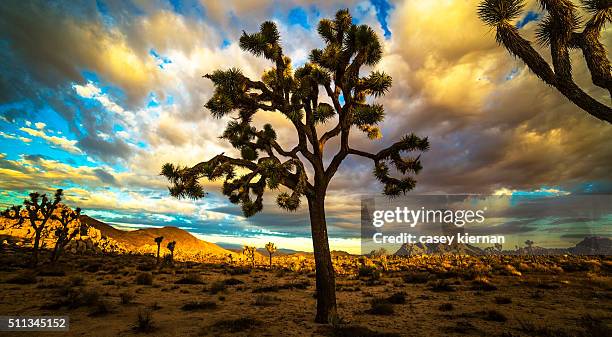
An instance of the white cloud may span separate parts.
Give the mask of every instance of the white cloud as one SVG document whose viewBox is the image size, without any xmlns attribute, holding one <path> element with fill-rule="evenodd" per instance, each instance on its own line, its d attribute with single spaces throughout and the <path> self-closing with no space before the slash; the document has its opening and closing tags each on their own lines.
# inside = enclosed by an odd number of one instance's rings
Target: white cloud
<svg viewBox="0 0 612 337">
<path fill-rule="evenodd" d="M 77 140 L 69 140 L 65 137 L 51 136 L 47 135 L 43 130 L 37 130 L 25 127 L 23 127 L 18 130 L 25 132 L 31 136 L 36 137 L 43 139 L 48 142 L 53 146 L 60 148 L 71 153 L 79 154 L 83 152 L 76 146 Z"/>
</svg>

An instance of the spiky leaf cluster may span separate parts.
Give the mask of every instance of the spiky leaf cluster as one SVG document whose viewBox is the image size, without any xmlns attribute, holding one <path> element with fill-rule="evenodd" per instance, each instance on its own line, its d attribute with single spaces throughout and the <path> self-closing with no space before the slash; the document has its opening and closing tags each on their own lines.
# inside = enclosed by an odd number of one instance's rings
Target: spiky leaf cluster
<svg viewBox="0 0 612 337">
<path fill-rule="evenodd" d="M 427 138 L 421 138 L 413 134 L 406 136 L 389 148 L 378 153 L 375 159 L 374 175 L 384 186 L 384 194 L 391 197 L 397 196 L 410 190 L 415 187 L 416 181 L 410 176 L 405 175 L 412 173 L 417 175 L 422 168 L 420 160 L 420 156 L 414 157 L 408 157 L 400 155 L 404 152 L 425 151 L 429 150 L 429 143 Z M 391 165 L 405 177 L 400 179 L 391 176 L 389 165 Z"/>
</svg>

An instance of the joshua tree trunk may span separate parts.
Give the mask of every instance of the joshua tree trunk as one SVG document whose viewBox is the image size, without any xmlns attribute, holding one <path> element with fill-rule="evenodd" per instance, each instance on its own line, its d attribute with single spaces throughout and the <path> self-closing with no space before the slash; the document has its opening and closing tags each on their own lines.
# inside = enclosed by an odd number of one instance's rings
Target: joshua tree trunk
<svg viewBox="0 0 612 337">
<path fill-rule="evenodd" d="M 160 244 L 161 242 L 157 244 L 157 264 L 161 263 L 160 262 Z"/>
<path fill-rule="evenodd" d="M 39 257 L 39 250 L 41 237 L 41 233 L 37 231 L 35 233 L 33 248 L 33 252 L 32 261 L 31 263 L 33 267 L 36 267 L 38 263 Z"/>
<path fill-rule="evenodd" d="M 314 196 L 309 196 L 308 201 L 314 252 L 316 272 L 317 311 L 315 321 L 319 323 L 328 323 L 330 318 L 336 314 L 335 276 L 329 247 L 327 229 L 325 217 L 325 207 L 324 203 L 325 193 L 325 188 L 315 188 L 315 192 Z"/>
<path fill-rule="evenodd" d="M 61 252 L 62 245 L 62 241 L 63 239 L 59 238 L 56 243 L 53 251 L 51 257 L 51 262 L 54 262 L 58 260 Z"/>
<path fill-rule="evenodd" d="M 272 267 L 272 253 L 269 253 L 269 263 L 271 269 Z"/>
</svg>

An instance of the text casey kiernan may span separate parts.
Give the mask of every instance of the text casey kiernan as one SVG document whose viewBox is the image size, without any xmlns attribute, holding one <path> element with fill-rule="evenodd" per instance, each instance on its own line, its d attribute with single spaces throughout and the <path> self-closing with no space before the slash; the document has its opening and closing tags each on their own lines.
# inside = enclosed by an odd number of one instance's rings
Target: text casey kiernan
<svg viewBox="0 0 612 337">
<path fill-rule="evenodd" d="M 385 235 L 381 232 L 373 234 L 372 238 L 375 244 L 414 244 L 418 243 L 429 244 L 444 244 L 451 245 L 455 243 L 458 244 L 505 244 L 505 236 L 501 235 L 471 235 L 468 233 L 458 233 L 454 235 L 417 235 L 410 233 L 402 233 L 390 235 Z"/>
</svg>

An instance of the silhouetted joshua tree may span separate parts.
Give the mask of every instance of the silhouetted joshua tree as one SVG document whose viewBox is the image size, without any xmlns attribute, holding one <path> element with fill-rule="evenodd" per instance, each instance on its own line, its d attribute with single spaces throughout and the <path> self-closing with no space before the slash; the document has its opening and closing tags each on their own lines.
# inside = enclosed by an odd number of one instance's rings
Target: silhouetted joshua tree
<svg viewBox="0 0 612 337">
<path fill-rule="evenodd" d="M 270 269 L 272 266 L 272 256 L 277 250 L 277 248 L 274 243 L 270 242 L 268 242 L 265 246 L 266 249 L 269 255 L 269 261 Z"/>
<path fill-rule="evenodd" d="M 79 217 L 80 218 L 81 209 L 77 207 L 74 211 L 66 208 L 61 210 L 60 216 L 52 215 L 52 219 L 57 221 L 61 224 L 55 231 L 56 241 L 54 249 L 52 253 L 51 259 L 52 263 L 58 261 L 66 246 L 69 242 L 77 236 L 81 228 Z M 78 226 L 73 226 L 73 222 L 78 222 Z"/>
<path fill-rule="evenodd" d="M 63 193 L 63 189 L 58 189 L 55 194 L 53 200 L 48 199 L 46 194 L 40 194 L 36 192 L 29 194 L 29 199 L 25 199 L 23 205 L 26 212 L 22 212 L 21 206 L 13 206 L 2 213 L 4 217 L 18 221 L 12 225 L 19 228 L 27 219 L 34 232 L 33 253 L 31 262 L 32 266 L 37 266 L 39 259 L 39 254 L 41 247 L 41 242 L 49 233 L 48 222 L 62 199 Z"/>
<path fill-rule="evenodd" d="M 251 263 L 253 268 L 255 267 L 255 257 L 256 247 L 252 246 L 245 245 L 243 251 L 243 253 L 246 257 Z"/>
<path fill-rule="evenodd" d="M 160 259 L 160 247 L 162 242 L 164 238 L 163 236 L 159 236 L 161 237 L 156 237 L 154 240 L 157 245 L 157 262 L 159 265 Z"/>
<path fill-rule="evenodd" d="M 176 241 L 172 241 L 167 244 L 167 247 L 170 252 L 170 260 L 172 264 L 174 261 L 174 252 L 176 245 Z"/>
<path fill-rule="evenodd" d="M 527 246 L 528 251 L 530 255 L 533 255 L 533 249 L 532 247 L 534 243 L 532 240 L 526 240 L 525 243 Z"/>
<path fill-rule="evenodd" d="M 394 178 L 390 175 L 390 163 L 402 174 L 417 173 L 421 168 L 419 157 L 401 157 L 402 152 L 425 151 L 429 148 L 428 140 L 411 134 L 377 153 L 371 153 L 356 149 L 349 144 L 351 130 L 356 127 L 373 140 L 382 137 L 377 125 L 383 121 L 385 113 L 382 105 L 366 98 L 379 98 L 387 93 L 392 83 L 391 77 L 382 71 L 371 71 L 366 77 L 359 74 L 365 65 L 369 70 L 381 60 L 382 48 L 375 31 L 367 25 L 355 25 L 348 10 L 339 10 L 333 19 L 322 19 L 318 26 L 318 32 L 325 42 L 324 48 L 311 50 L 309 61 L 293 71 L 290 59 L 283 52 L 280 35 L 275 24 L 269 21 L 261 24 L 260 31 L 252 34 L 243 33 L 239 41 L 242 49 L 272 62 L 274 66 L 263 73 L 260 81 L 249 79 L 239 69 L 218 70 L 204 76 L 213 82 L 214 93 L 206 106 L 216 118 L 233 115 L 221 137 L 241 153 L 238 158 L 221 154 L 191 167 L 176 166 L 169 163 L 163 166 L 162 173 L 171 183 L 169 190 L 173 197 L 198 199 L 206 196 L 199 179 L 225 179 L 222 190 L 232 203 L 241 204 L 243 214 L 248 217 L 262 210 L 264 189 L 284 189 L 276 197 L 277 206 L 289 211 L 297 210 L 304 196 L 308 203 L 316 269 L 317 305 L 316 321 L 324 323 L 336 316 L 335 276 L 330 253 L 325 215 L 325 199 L 328 187 L 341 164 L 349 154 L 369 159 L 374 162 L 374 175 L 384 186 L 384 194 L 393 197 L 414 188 L 416 182 L 413 177 Z M 297 145 L 290 149 L 283 148 L 277 141 L 277 134 L 270 123 L 259 129 L 250 124 L 258 111 L 277 112 L 287 118 L 295 132 Z M 331 139 L 338 139 L 338 149 L 333 156 L 325 154 L 326 146 Z M 330 104 L 320 101 L 320 89 Z M 304 164 L 310 164 L 311 170 L 308 174 Z M 335 124 L 325 130 L 324 125 Z"/>
<path fill-rule="evenodd" d="M 581 49 L 591 75 L 593 84 L 607 90 L 612 98 L 612 83 L 611 66 L 604 46 L 600 41 L 602 29 L 612 20 L 612 0 L 581 0 L 582 8 L 592 16 L 583 22 L 577 13 L 578 9 L 570 0 L 540 0 L 540 6 L 548 12 L 540 22 L 536 35 L 537 43 L 550 48 L 552 60 L 552 68 L 547 62 L 534 48 L 530 42 L 522 37 L 512 21 L 521 15 L 524 5 L 524 0 L 483 0 L 478 8 L 478 15 L 488 25 L 496 28 L 496 40 L 512 54 L 520 58 L 540 79 L 560 92 L 576 105 L 597 118 L 612 123 L 612 108 L 599 102 L 581 89 L 572 78 L 572 67 L 569 50 L 574 49 Z"/>
</svg>

